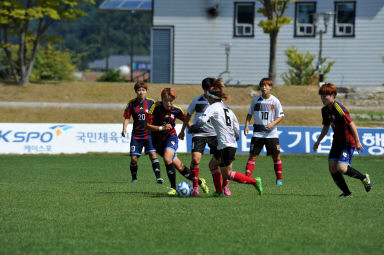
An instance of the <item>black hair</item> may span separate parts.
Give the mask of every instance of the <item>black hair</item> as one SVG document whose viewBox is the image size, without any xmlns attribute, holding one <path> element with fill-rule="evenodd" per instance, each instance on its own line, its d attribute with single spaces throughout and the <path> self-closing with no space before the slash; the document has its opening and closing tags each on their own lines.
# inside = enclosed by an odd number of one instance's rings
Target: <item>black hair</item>
<svg viewBox="0 0 384 255">
<path fill-rule="evenodd" d="M 216 79 L 214 78 L 208 77 L 202 80 L 202 89 L 206 91 L 207 90 L 212 86 L 213 86 Z"/>
</svg>

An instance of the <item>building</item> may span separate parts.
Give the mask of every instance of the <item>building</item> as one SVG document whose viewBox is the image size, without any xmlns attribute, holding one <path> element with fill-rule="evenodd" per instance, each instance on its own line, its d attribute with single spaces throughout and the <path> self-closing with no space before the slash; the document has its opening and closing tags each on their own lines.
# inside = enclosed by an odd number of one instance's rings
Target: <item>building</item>
<svg viewBox="0 0 384 255">
<path fill-rule="evenodd" d="M 263 15 L 256 11 L 262 6 L 258 1 L 242 0 L 152 0 L 153 26 L 151 33 L 151 81 L 161 83 L 196 84 L 200 83 L 202 78 L 208 76 L 218 77 L 221 73 L 223 78 L 228 84 L 241 85 L 256 84 L 261 78 L 268 75 L 269 55 L 269 35 L 264 33 L 262 28 L 258 26 L 259 22 L 266 19 Z M 331 13 L 327 33 L 323 34 L 322 47 L 322 56 L 336 62 L 331 71 L 327 76 L 327 80 L 331 81 L 340 86 L 375 85 L 383 85 L 384 79 L 384 0 L 357 0 L 353 1 L 315 0 L 298 0 L 289 4 L 285 16 L 292 18 L 292 22 L 282 27 L 278 35 L 277 62 L 277 84 L 284 84 L 280 75 L 287 71 L 285 50 L 291 46 L 295 46 L 300 52 L 309 52 L 317 56 L 319 52 L 319 31 L 324 30 L 324 21 L 321 15 L 317 27 L 314 14 Z"/>
</svg>

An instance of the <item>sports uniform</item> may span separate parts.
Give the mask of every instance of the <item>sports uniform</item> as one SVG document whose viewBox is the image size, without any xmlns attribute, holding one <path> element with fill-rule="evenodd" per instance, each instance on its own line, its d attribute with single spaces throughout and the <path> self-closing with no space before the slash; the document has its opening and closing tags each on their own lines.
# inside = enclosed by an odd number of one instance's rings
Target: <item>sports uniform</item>
<svg viewBox="0 0 384 255">
<path fill-rule="evenodd" d="M 217 143 L 216 134 L 215 130 L 210 122 L 208 122 L 200 128 L 199 132 L 192 134 L 192 152 L 199 152 L 203 154 L 206 146 L 208 144 L 211 154 L 214 154 L 217 149 Z M 205 111 L 209 105 L 208 100 L 204 94 L 194 98 L 190 104 L 187 110 L 188 115 L 192 115 L 196 112 L 193 123 L 195 125 L 198 119 Z"/>
<path fill-rule="evenodd" d="M 148 115 L 148 112 L 154 103 L 154 99 L 146 98 L 140 102 L 138 98 L 130 100 L 125 109 L 123 115 L 126 120 L 129 120 L 132 115 L 133 121 L 133 127 L 131 136 L 130 149 L 130 155 L 140 157 L 142 152 L 143 146 L 145 149 L 145 155 L 156 151 L 152 143 L 151 132 L 144 129 L 144 123 Z M 155 159 L 151 159 L 152 163 L 152 167 L 156 177 L 158 184 L 164 183 L 160 173 L 160 165 L 158 159 L 154 158 Z M 131 160 L 130 169 L 133 183 L 137 182 L 137 173 L 138 167 L 137 163 L 133 163 Z"/>
<path fill-rule="evenodd" d="M 250 152 L 255 155 L 258 155 L 261 151 L 264 145 L 266 145 L 267 155 L 272 155 L 280 152 L 277 128 L 275 125 L 272 129 L 267 129 L 267 125 L 275 120 L 276 118 L 284 116 L 283 110 L 280 101 L 276 97 L 272 95 L 267 99 L 263 98 L 261 94 L 258 96 L 253 98 L 249 110 L 248 114 L 254 116 L 253 137 L 251 141 L 251 145 Z"/>
<path fill-rule="evenodd" d="M 321 111 L 322 113 L 323 125 L 327 126 L 331 125 L 334 133 L 333 138 L 332 146 L 329 155 L 329 160 L 334 160 L 350 165 L 353 153 L 355 151 L 356 143 L 354 138 L 350 130 L 349 125 L 352 121 L 348 111 L 342 104 L 335 100 L 331 108 L 324 106 Z"/>
<path fill-rule="evenodd" d="M 229 179 L 241 183 L 255 185 L 261 196 L 262 192 L 261 181 L 258 177 L 258 181 L 252 178 L 246 176 L 238 172 L 232 171 L 232 162 L 234 161 L 237 148 L 237 141 L 239 138 L 239 124 L 236 116 L 230 108 L 221 101 L 217 101 L 209 106 L 205 111 L 198 119 L 197 123 L 190 128 L 192 132 L 196 131 L 210 121 L 216 132 L 218 144 L 217 148 L 218 150 L 214 155 L 215 159 L 221 161 L 220 167 L 226 171 Z M 221 174 L 214 172 L 216 171 L 211 169 L 216 190 L 215 196 L 222 196 L 222 191 Z"/>
<path fill-rule="evenodd" d="M 130 155 L 134 155 L 141 156 L 142 148 L 145 147 L 145 154 L 155 150 L 152 144 L 151 133 L 150 131 L 144 129 L 144 123 L 147 117 L 149 110 L 154 103 L 153 99 L 146 98 L 141 102 L 136 98 L 130 101 L 127 105 L 124 112 L 124 118 L 129 119 L 132 115 L 133 121 L 133 126 L 130 147 L 131 145 Z"/>
<path fill-rule="evenodd" d="M 163 130 L 165 131 L 152 132 L 152 141 L 157 153 L 163 156 L 166 149 L 168 148 L 174 151 L 176 158 L 176 153 L 178 146 L 178 138 L 176 134 L 175 125 L 175 120 L 177 119 L 184 120 L 186 116 L 183 111 L 179 106 L 173 105 L 171 106 L 170 110 L 167 110 L 163 107 L 162 102 L 157 102 L 153 104 L 148 113 L 147 123 L 154 125 L 161 126 L 168 124 L 171 124 L 173 128 L 169 131 Z"/>
</svg>

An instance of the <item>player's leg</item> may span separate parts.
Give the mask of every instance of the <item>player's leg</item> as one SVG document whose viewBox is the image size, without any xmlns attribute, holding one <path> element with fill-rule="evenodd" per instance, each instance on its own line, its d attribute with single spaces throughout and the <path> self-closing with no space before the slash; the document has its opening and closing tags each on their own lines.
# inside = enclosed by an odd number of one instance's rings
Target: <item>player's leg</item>
<svg viewBox="0 0 384 255">
<path fill-rule="evenodd" d="M 152 168 L 154 172 L 156 179 L 156 180 L 158 184 L 162 184 L 163 183 L 163 179 L 161 177 L 160 166 L 159 161 L 157 158 L 156 151 L 152 143 L 152 141 L 150 138 L 145 140 L 145 153 L 148 154 L 152 164 Z"/>
<path fill-rule="evenodd" d="M 342 151 L 339 159 L 337 165 L 337 171 L 341 173 L 342 174 L 358 179 L 362 182 L 365 188 L 366 192 L 370 192 L 371 186 L 370 179 L 368 174 L 363 174 L 357 170 L 351 167 L 350 164 L 352 159 L 353 153 L 355 149 L 350 147 L 345 147 Z"/>
<path fill-rule="evenodd" d="M 220 171 L 218 167 L 220 166 L 221 160 L 218 160 L 214 158 L 212 162 L 212 167 L 210 166 L 211 173 L 214 181 L 215 185 L 219 185 L 220 181 L 221 185 L 221 190 L 219 190 L 219 192 L 223 192 L 225 196 L 230 196 L 231 192 L 229 188 L 229 180 L 227 179 L 222 179 L 222 176 Z M 221 158 L 221 152 L 218 152 L 217 148 L 218 144 L 216 136 L 209 136 L 211 137 L 207 137 L 207 143 L 210 149 L 210 154 L 215 155 L 213 156 L 218 155 L 217 158 Z M 214 175 L 217 171 L 220 175 L 220 178 L 218 183 L 218 181 L 217 180 L 215 184 L 215 177 Z M 214 170 L 212 169 L 216 169 L 216 171 Z"/>
<path fill-rule="evenodd" d="M 221 172 L 219 168 L 221 161 L 220 157 L 219 157 L 216 152 L 212 158 L 209 163 L 209 168 L 211 172 L 215 188 L 216 191 L 215 194 L 220 195 L 223 193 L 222 188 L 222 176 Z"/>
<path fill-rule="evenodd" d="M 271 156 L 272 157 L 274 169 L 276 177 L 276 184 L 278 185 L 282 185 L 282 174 L 283 170 L 282 163 L 280 156 L 280 151 L 279 138 L 266 138 L 265 147 L 266 145 L 267 155 Z"/>
<path fill-rule="evenodd" d="M 175 155 L 175 151 L 169 148 L 165 148 L 165 150 L 163 156 L 165 167 L 166 165 L 167 175 L 168 177 L 170 182 L 171 188 L 168 193 L 170 195 L 176 195 L 176 182 L 175 165 L 173 164 L 173 160 Z"/>
<path fill-rule="evenodd" d="M 333 179 L 335 183 L 343 193 L 339 196 L 342 197 L 347 197 L 351 196 L 351 192 L 348 187 L 342 174 L 338 171 L 337 164 L 338 166 L 338 161 L 340 157 L 342 149 L 336 145 L 333 144 L 330 151 L 328 158 L 329 170 Z"/>
<path fill-rule="evenodd" d="M 195 193 L 198 193 L 198 187 L 199 167 L 201 158 L 204 151 L 205 145 L 204 137 L 195 136 L 192 140 L 192 158 L 190 166 L 190 170 L 193 182 L 193 185 Z"/>
<path fill-rule="evenodd" d="M 132 135 L 130 146 L 130 154 L 131 158 L 130 165 L 130 170 L 132 178 L 131 183 L 136 183 L 137 181 L 138 162 L 138 159 L 141 155 L 142 147 L 143 147 L 141 142 L 139 141 L 141 140 L 136 140 Z"/>
<path fill-rule="evenodd" d="M 149 157 L 151 160 L 152 164 L 152 168 L 156 177 L 156 180 L 158 184 L 162 184 L 163 182 L 163 178 L 161 178 L 160 165 L 159 160 L 157 158 L 156 152 L 149 152 Z"/>
<path fill-rule="evenodd" d="M 131 175 L 132 179 L 131 178 L 131 183 L 136 183 L 137 181 L 137 177 L 138 163 L 137 165 L 138 161 L 138 156 L 134 155 L 131 155 L 130 168 Z"/>
<path fill-rule="evenodd" d="M 251 140 L 250 151 L 249 156 L 246 167 L 245 171 L 245 175 L 249 177 L 251 177 L 252 174 L 254 170 L 255 164 L 255 162 L 259 155 L 264 145 L 263 139 L 257 137 L 253 137 Z"/>
<path fill-rule="evenodd" d="M 174 165 L 179 172 L 187 179 L 193 182 L 194 181 L 189 168 L 185 166 L 177 156 L 175 156 L 173 162 Z M 197 181 L 199 186 L 203 188 L 203 190 L 208 190 L 205 179 L 201 178 L 200 177 Z M 198 195 L 197 193 L 196 195 Z"/>
<path fill-rule="evenodd" d="M 235 159 L 236 148 L 226 147 L 228 148 L 223 149 L 221 154 L 222 162 L 220 166 L 220 169 L 223 176 L 223 179 L 227 179 L 235 181 L 239 183 L 248 184 L 254 185 L 259 192 L 260 195 L 262 195 L 263 191 L 261 184 L 261 179 L 258 177 L 254 179 L 243 174 L 232 170 L 232 163 Z"/>
</svg>

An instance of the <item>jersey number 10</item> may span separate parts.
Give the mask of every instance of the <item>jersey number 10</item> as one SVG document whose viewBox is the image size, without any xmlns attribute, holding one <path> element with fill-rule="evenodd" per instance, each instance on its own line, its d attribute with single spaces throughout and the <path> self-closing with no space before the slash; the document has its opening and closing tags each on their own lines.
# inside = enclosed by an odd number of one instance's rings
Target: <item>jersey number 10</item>
<svg viewBox="0 0 384 255">
<path fill-rule="evenodd" d="M 269 112 L 261 112 L 261 116 L 262 120 L 268 120 L 268 116 Z"/>
</svg>

